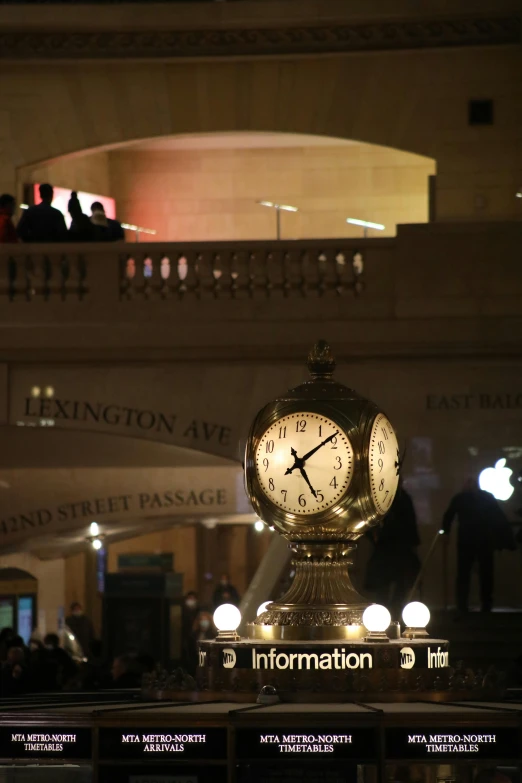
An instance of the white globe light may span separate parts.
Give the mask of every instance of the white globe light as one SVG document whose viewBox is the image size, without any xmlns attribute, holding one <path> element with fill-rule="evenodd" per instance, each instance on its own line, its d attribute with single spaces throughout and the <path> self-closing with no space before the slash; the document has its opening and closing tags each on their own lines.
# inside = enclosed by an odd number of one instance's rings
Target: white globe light
<svg viewBox="0 0 522 783">
<path fill-rule="evenodd" d="M 402 614 L 402 618 L 406 626 L 410 628 L 425 628 L 429 622 L 430 618 L 430 612 L 427 606 L 421 602 L 414 601 L 416 602 L 411 602 L 404 607 Z"/>
<path fill-rule="evenodd" d="M 89 532 L 91 536 L 97 536 L 100 532 L 98 523 L 93 521 L 90 525 Z"/>
<path fill-rule="evenodd" d="M 99 550 L 101 549 L 103 545 L 101 540 L 96 538 L 92 541 L 92 545 L 95 550 Z"/>
<path fill-rule="evenodd" d="M 262 532 L 264 529 L 264 524 L 261 520 L 257 520 L 254 524 L 254 527 L 257 532 Z"/>
<path fill-rule="evenodd" d="M 241 622 L 241 614 L 238 608 L 232 604 L 221 604 L 215 611 L 213 617 L 214 624 L 218 631 L 235 631 Z"/>
<path fill-rule="evenodd" d="M 391 614 L 385 606 L 377 604 L 373 604 L 366 608 L 363 614 L 362 619 L 363 624 L 368 631 L 373 632 L 384 632 L 389 626 L 391 622 Z"/>
<path fill-rule="evenodd" d="M 490 493 L 498 500 L 506 501 L 510 498 L 514 491 L 514 487 L 509 480 L 513 472 L 510 468 L 506 467 L 506 459 L 502 458 L 497 461 L 494 467 L 489 467 L 483 470 L 479 476 L 479 485 L 481 489 Z"/>
<path fill-rule="evenodd" d="M 258 616 L 264 612 L 269 604 L 272 603 L 269 601 L 265 601 L 267 602 L 264 602 L 258 607 L 257 612 L 257 616 Z"/>
</svg>

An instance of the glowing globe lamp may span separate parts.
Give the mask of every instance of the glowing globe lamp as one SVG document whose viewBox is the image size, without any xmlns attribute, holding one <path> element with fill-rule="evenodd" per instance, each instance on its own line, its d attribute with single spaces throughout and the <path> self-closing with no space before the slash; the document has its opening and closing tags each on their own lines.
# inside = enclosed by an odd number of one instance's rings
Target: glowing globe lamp
<svg viewBox="0 0 522 783">
<path fill-rule="evenodd" d="M 269 601 L 268 601 L 261 603 L 257 610 L 257 616 L 258 616 L 264 612 L 265 612 L 268 606 L 271 602 Z"/>
<path fill-rule="evenodd" d="M 426 627 L 430 619 L 430 612 L 427 606 L 421 602 L 415 601 L 407 604 L 404 608 L 402 615 L 403 622 L 407 626 L 403 635 L 408 638 L 413 638 L 427 636 Z"/>
<path fill-rule="evenodd" d="M 265 526 L 263 522 L 260 520 L 256 520 L 255 524 L 254 522 L 254 527 L 256 531 L 257 532 L 261 532 L 263 531 Z"/>
<path fill-rule="evenodd" d="M 240 640 L 236 630 L 241 621 L 241 614 L 238 608 L 232 604 L 221 604 L 215 611 L 213 617 L 214 624 L 218 631 L 217 640 Z"/>
<path fill-rule="evenodd" d="M 385 633 L 391 622 L 391 614 L 385 606 L 377 604 L 373 604 L 366 608 L 363 614 L 362 619 L 363 625 L 370 632 L 366 639 L 368 641 L 388 642 L 389 640 Z"/>
</svg>

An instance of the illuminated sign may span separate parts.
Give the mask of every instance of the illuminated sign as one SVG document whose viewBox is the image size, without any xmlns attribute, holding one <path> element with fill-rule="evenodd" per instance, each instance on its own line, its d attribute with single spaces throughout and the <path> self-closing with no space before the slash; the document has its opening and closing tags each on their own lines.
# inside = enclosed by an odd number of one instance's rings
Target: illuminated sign
<svg viewBox="0 0 522 783">
<path fill-rule="evenodd" d="M 438 760 L 461 759 L 510 759 L 519 758 L 520 750 L 519 729 L 503 727 L 492 728 L 475 725 L 471 726 L 416 728 L 390 728 L 386 730 L 386 759 L 427 759 Z"/>
<path fill-rule="evenodd" d="M 4 759 L 11 758 L 16 759 L 41 757 L 75 759 L 91 759 L 91 730 L 86 728 L 42 727 L 31 726 L 0 727 L 0 757 Z"/>
<path fill-rule="evenodd" d="M 506 459 L 502 458 L 497 461 L 494 467 L 489 467 L 483 470 L 479 476 L 479 485 L 481 489 L 490 493 L 498 500 L 506 501 L 510 498 L 514 491 L 514 487 L 509 480 L 513 472 L 511 469 L 506 467 Z"/>
<path fill-rule="evenodd" d="M 142 760 L 146 758 L 173 759 L 227 759 L 227 732 L 225 728 L 196 728 L 148 727 L 135 729 L 107 728 L 100 728 L 100 758 L 109 759 L 125 759 Z"/>
<path fill-rule="evenodd" d="M 260 729 L 240 729 L 236 731 L 236 754 L 239 759 L 270 759 L 277 758 L 294 759 L 298 757 L 313 757 L 335 759 L 372 759 L 377 753 L 376 735 L 374 729 L 337 727 L 330 727 L 321 728 L 295 727 L 289 729 L 276 727 Z"/>
<path fill-rule="evenodd" d="M 441 669 L 449 666 L 448 644 L 428 645 L 422 642 L 414 647 L 397 644 L 384 645 L 380 648 L 371 650 L 366 645 L 344 645 L 325 651 L 324 647 L 294 647 L 286 646 L 282 648 L 267 645 L 255 647 L 238 645 L 222 648 L 219 652 L 220 666 L 225 669 L 230 669 L 320 671 L 340 671 L 369 670 L 375 668 L 400 668 L 407 669 L 416 668 Z M 213 659 L 209 654 L 204 643 L 199 648 L 199 667 L 213 666 Z"/>
</svg>

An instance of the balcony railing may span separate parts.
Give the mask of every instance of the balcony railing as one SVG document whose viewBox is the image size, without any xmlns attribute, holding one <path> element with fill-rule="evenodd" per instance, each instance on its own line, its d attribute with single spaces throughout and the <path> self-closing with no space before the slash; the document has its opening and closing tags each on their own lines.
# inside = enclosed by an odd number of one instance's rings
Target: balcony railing
<svg viewBox="0 0 522 783">
<path fill-rule="evenodd" d="M 164 243 L 132 244 L 100 244 L 22 245 L 4 246 L 0 250 L 2 269 L 0 280 L 0 296 L 12 303 L 42 301 L 90 301 L 100 296 L 113 302 L 137 299 L 148 301 L 290 297 L 358 295 L 364 291 L 364 253 L 361 249 L 362 242 L 336 240 L 321 242 L 253 243 L 171 244 Z M 393 240 L 376 240 L 381 248 L 393 246 Z"/>
</svg>

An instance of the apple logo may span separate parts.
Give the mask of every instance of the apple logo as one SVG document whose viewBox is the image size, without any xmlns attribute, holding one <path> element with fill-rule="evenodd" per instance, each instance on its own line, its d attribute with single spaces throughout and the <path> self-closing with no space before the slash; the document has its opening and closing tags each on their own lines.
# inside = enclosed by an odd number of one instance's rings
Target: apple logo
<svg viewBox="0 0 522 783">
<path fill-rule="evenodd" d="M 494 467 L 489 467 L 483 470 L 479 476 L 479 485 L 481 489 L 490 493 L 498 500 L 507 501 L 514 492 L 514 488 L 510 482 L 510 478 L 513 472 L 510 468 L 506 467 L 506 459 L 502 458 L 497 461 Z"/>
</svg>

